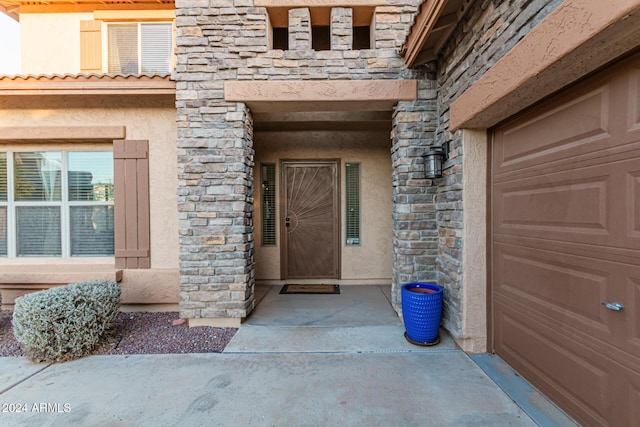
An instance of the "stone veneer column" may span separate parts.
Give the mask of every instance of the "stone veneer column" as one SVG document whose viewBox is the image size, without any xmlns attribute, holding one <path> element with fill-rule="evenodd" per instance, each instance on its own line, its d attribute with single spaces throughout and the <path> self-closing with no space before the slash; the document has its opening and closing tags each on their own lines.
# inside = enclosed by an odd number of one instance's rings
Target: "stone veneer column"
<svg viewBox="0 0 640 427">
<path fill-rule="evenodd" d="M 311 27 L 310 12 L 308 8 L 289 9 L 289 22 L 288 26 L 289 36 L 289 50 L 311 50 Z"/>
<path fill-rule="evenodd" d="M 254 158 L 251 115 L 243 104 L 219 104 L 221 122 L 218 129 L 193 130 L 190 134 L 208 137 L 193 144 L 180 143 L 179 158 L 181 166 L 178 200 L 181 251 L 180 256 L 180 317 L 190 319 L 190 325 L 207 324 L 219 326 L 239 326 L 240 319 L 247 316 L 253 308 L 254 275 L 253 222 L 253 162 Z"/>
<path fill-rule="evenodd" d="M 176 96 L 178 136 L 178 193 L 180 264 L 180 317 L 189 319 L 189 325 L 239 326 L 242 318 L 247 316 L 254 307 L 254 286 L 255 280 L 253 226 L 253 173 L 254 161 L 252 116 L 245 104 L 226 102 L 224 98 L 224 80 L 236 80 L 238 64 L 244 56 L 266 51 L 266 15 L 249 7 L 236 7 L 233 0 L 212 0 L 210 4 L 201 0 L 178 0 L 176 12 L 177 40 Z"/>
<path fill-rule="evenodd" d="M 351 50 L 353 45 L 353 27 L 352 8 L 332 8 L 331 13 L 331 50 Z"/>
<path fill-rule="evenodd" d="M 438 253 L 438 233 L 436 221 L 436 207 L 437 181 L 425 178 L 423 155 L 434 142 L 434 131 L 437 126 L 435 92 L 435 81 L 425 80 L 420 82 L 420 92 L 435 100 L 423 100 L 412 102 L 400 102 L 395 108 L 392 121 L 392 176 L 393 196 L 393 261 L 392 304 L 399 313 L 401 309 L 401 284 L 418 281 L 437 281 L 438 276 L 436 261 Z"/>
</svg>

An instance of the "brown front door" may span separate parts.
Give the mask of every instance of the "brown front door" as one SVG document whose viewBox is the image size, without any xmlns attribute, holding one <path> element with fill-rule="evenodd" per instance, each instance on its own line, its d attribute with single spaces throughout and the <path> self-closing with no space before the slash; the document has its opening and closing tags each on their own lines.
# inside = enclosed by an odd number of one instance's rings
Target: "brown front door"
<svg viewBox="0 0 640 427">
<path fill-rule="evenodd" d="M 497 354 L 583 425 L 640 426 L 640 192 L 640 57 L 636 56 L 556 97 L 533 111 L 494 129 L 492 148 L 492 297 L 494 347 Z"/>
<path fill-rule="evenodd" d="M 283 161 L 281 166 L 282 194 L 283 205 L 281 221 L 282 240 L 282 279 L 312 279 L 339 278 L 340 264 L 339 192 L 338 183 L 339 160 L 329 161 Z"/>
</svg>

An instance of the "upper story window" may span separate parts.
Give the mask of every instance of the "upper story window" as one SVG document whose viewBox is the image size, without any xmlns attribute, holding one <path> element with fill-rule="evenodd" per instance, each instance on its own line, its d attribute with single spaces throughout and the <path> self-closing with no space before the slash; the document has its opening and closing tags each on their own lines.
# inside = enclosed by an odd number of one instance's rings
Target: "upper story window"
<svg viewBox="0 0 640 427">
<path fill-rule="evenodd" d="M 173 56 L 173 34 L 172 23 L 125 23 L 121 24 L 107 24 L 108 73 L 137 74 L 166 74 L 172 70 Z"/>
</svg>

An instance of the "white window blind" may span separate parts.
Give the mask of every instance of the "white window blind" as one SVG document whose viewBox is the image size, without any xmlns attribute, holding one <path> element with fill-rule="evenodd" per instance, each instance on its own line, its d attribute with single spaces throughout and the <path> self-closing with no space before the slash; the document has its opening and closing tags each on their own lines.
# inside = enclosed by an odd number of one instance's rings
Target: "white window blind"
<svg viewBox="0 0 640 427">
<path fill-rule="evenodd" d="M 0 152 L 0 256 L 7 256 L 7 225 L 8 221 L 7 214 L 7 183 L 7 154 Z"/>
<path fill-rule="evenodd" d="M 21 257 L 26 256 L 60 256 L 62 251 L 61 230 L 61 210 L 59 206 L 20 206 L 16 208 L 17 227 L 17 256 Z"/>
<path fill-rule="evenodd" d="M 61 230 L 61 190 L 62 152 L 18 152 L 13 155 L 14 187 L 14 201 L 19 204 L 15 207 L 17 256 L 60 256 L 62 251 Z M 28 202 L 20 205 L 19 202 Z"/>
<path fill-rule="evenodd" d="M 275 175 L 276 173 L 275 164 L 262 164 L 261 169 L 262 210 L 262 245 L 267 246 L 272 245 L 276 245 L 276 183 Z"/>
<path fill-rule="evenodd" d="M 139 69 L 138 52 L 138 24 L 129 24 L 127 25 L 110 25 L 108 33 L 108 73 L 137 74 Z"/>
<path fill-rule="evenodd" d="M 171 70 L 172 50 L 172 29 L 170 24 L 141 24 L 141 53 L 142 73 L 159 74 L 167 73 Z"/>
<path fill-rule="evenodd" d="M 7 155 L 8 154 L 0 152 L 0 203 L 7 201 L 7 167 L 6 163 Z"/>
<path fill-rule="evenodd" d="M 25 257 L 114 256 L 113 176 L 113 156 L 111 152 L 98 151 L 77 152 L 44 151 L 40 152 L 0 152 L 0 256 Z"/>
<path fill-rule="evenodd" d="M 70 232 L 71 256 L 89 256 L 114 255 L 114 215 L 113 202 L 114 198 L 113 185 L 113 156 L 111 152 L 68 152 L 68 198 L 70 205 Z"/>
<path fill-rule="evenodd" d="M 8 245 L 7 238 L 7 207 L 0 205 L 0 256 L 7 256 L 7 249 Z"/>
<path fill-rule="evenodd" d="M 137 74 L 143 73 L 150 74 L 165 74 L 170 72 L 172 68 L 173 48 L 173 34 L 172 25 L 167 23 L 136 23 L 132 24 L 112 24 L 108 26 L 108 73 Z"/>
</svg>

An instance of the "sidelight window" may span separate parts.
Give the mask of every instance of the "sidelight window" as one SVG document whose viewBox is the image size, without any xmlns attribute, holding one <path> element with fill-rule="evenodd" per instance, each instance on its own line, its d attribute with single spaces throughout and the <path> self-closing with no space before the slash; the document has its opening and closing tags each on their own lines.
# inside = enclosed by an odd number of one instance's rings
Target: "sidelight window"
<svg viewBox="0 0 640 427">
<path fill-rule="evenodd" d="M 346 245 L 360 245 L 361 212 L 360 167 L 360 163 L 346 163 L 345 168 L 345 195 L 346 201 L 345 205 L 346 231 Z"/>
<path fill-rule="evenodd" d="M 262 208 L 261 212 L 262 220 L 262 246 L 276 245 L 276 195 L 275 190 L 276 178 L 275 164 L 261 164 L 261 194 Z"/>
</svg>

